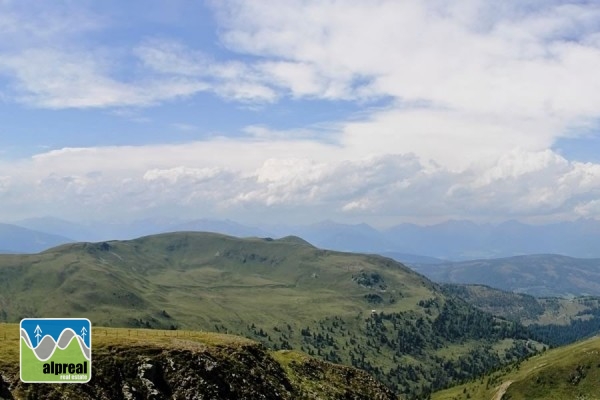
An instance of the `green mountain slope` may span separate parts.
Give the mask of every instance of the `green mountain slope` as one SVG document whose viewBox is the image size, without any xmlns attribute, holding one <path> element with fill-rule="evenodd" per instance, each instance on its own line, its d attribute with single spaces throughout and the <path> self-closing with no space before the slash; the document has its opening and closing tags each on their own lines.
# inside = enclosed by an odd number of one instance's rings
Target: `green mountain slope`
<svg viewBox="0 0 600 400">
<path fill-rule="evenodd" d="M 582 399 L 595 400 L 600 398 L 600 337 L 595 337 L 590 339 L 548 351 L 542 354 L 534 356 L 525 361 L 511 366 L 463 385 L 438 392 L 433 394 L 432 399 L 437 400 L 483 399 L 506 400 L 549 400 Z"/>
<path fill-rule="evenodd" d="M 415 270 L 427 276 L 434 281 L 448 283 L 473 284 L 482 284 L 504 290 L 545 297 L 600 296 L 600 259 L 583 259 L 551 254 L 540 254 L 494 259 L 478 260 L 430 265 L 424 264 L 412 265 Z"/>
<path fill-rule="evenodd" d="M 215 234 L 189 232 L 157 235 L 129 241 L 69 244 L 35 255 L 0 256 L 0 319 L 16 323 L 22 317 L 87 317 L 96 325 L 206 330 L 238 334 L 255 339 L 273 349 L 297 349 L 325 360 L 355 366 L 367 371 L 398 393 L 422 398 L 431 390 L 460 381 L 531 353 L 537 346 L 528 341 L 529 335 L 519 324 L 491 316 L 441 291 L 437 285 L 395 261 L 380 256 L 345 253 L 318 249 L 298 238 L 270 239 L 241 239 Z"/>
</svg>

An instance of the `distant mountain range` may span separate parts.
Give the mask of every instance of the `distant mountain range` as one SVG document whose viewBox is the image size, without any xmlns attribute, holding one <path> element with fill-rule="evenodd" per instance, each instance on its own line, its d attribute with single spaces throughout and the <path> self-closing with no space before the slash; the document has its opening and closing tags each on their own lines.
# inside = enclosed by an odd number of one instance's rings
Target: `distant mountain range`
<svg viewBox="0 0 600 400">
<path fill-rule="evenodd" d="M 37 231 L 10 224 L 4 224 L 0 223 L 0 253 L 36 253 L 55 246 L 66 243 L 73 242 L 70 238 L 54 234 Z"/>
<path fill-rule="evenodd" d="M 600 297 L 600 259 L 585 259 L 554 255 L 525 255 L 498 259 L 478 260 L 437 264 L 413 264 L 412 268 L 437 282 L 463 284 L 482 284 L 500 289 L 542 297 L 567 297 L 591 295 Z"/>
<path fill-rule="evenodd" d="M 378 230 L 367 224 L 341 224 L 330 220 L 308 225 L 272 225 L 250 226 L 227 220 L 204 219 L 190 220 L 176 220 L 165 218 L 155 218 L 119 223 L 107 223 L 101 222 L 82 224 L 46 217 L 12 222 L 15 225 L 36 231 L 37 235 L 44 233 L 62 237 L 64 241 L 84 241 L 125 240 L 147 235 L 178 231 L 207 231 L 242 237 L 271 237 L 275 238 L 291 235 L 299 236 L 319 247 L 342 251 L 385 254 L 407 264 L 496 258 L 530 254 L 560 254 L 573 257 L 588 258 L 600 258 L 600 248 L 597 244 L 597 239 L 600 235 L 600 221 L 588 219 L 542 225 L 532 225 L 510 220 L 499 224 L 478 224 L 468 221 L 452 220 L 433 225 L 423 226 L 412 224 L 402 224 L 386 229 Z M 23 248 L 42 248 L 30 245 L 34 238 L 21 236 L 10 241 L 0 241 L 0 250 L 21 252 Z M 55 244 L 48 239 L 49 247 Z"/>
<path fill-rule="evenodd" d="M 541 226 L 528 225 L 512 221 L 497 225 L 484 224 L 480 225 L 465 221 L 452 221 L 430 226 L 402 224 L 386 230 L 378 230 L 366 224 L 349 225 L 328 221 L 302 226 L 272 226 L 254 227 L 227 220 L 201 219 L 190 221 L 164 219 L 149 219 L 126 223 L 112 224 L 100 223 L 90 226 L 47 217 L 18 221 L 18 225 L 0 224 L 0 253 L 35 253 L 60 244 L 76 241 L 96 242 L 117 239 L 124 240 L 164 232 L 192 231 L 213 232 L 239 237 L 279 238 L 291 234 L 301 237 L 317 247 L 341 251 L 380 254 L 402 262 L 437 282 L 468 284 L 484 284 L 496 288 L 539 296 L 556 296 L 565 297 L 587 295 L 600 296 L 600 246 L 596 246 L 597 237 L 600 237 L 600 222 L 593 220 L 581 220 Z M 522 253 L 539 253 L 535 255 L 513 255 Z M 555 253 L 570 254 L 578 257 L 563 256 Z"/>
</svg>

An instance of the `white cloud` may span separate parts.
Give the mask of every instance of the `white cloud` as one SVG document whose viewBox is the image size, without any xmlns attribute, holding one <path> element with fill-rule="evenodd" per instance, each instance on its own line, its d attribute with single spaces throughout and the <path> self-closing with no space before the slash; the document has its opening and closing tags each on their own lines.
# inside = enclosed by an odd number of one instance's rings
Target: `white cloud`
<svg viewBox="0 0 600 400">
<path fill-rule="evenodd" d="M 49 108 L 81 108 L 149 105 L 158 102 L 191 95 L 208 89 L 207 85 L 201 82 L 184 78 L 168 78 L 146 82 L 122 82 L 110 77 L 110 62 L 103 59 L 103 55 L 86 52 L 68 53 L 44 49 L 30 49 L 16 54 L 4 55 L 0 61 L 0 70 L 12 74 L 16 79 L 15 90 L 20 101 L 40 107 Z"/>
<path fill-rule="evenodd" d="M 32 45 L 3 54 L 0 70 L 14 77 L 19 100 L 43 108 L 147 106 L 208 91 L 237 102 L 275 102 L 283 96 L 359 101 L 385 97 L 394 100 L 388 111 L 373 113 L 358 124 L 347 123 L 345 143 L 360 155 L 412 152 L 457 168 L 511 151 L 515 143 L 529 152 L 545 149 L 570 129 L 600 115 L 600 78 L 596 71 L 600 63 L 597 29 L 600 7 L 590 4 L 535 3 L 526 8 L 515 2 L 497 5 L 482 1 L 461 1 L 448 4 L 434 1 L 416 2 L 381 1 L 374 3 L 326 1 L 256 2 L 229 1 L 213 3 L 220 20 L 223 41 L 234 53 L 251 54 L 243 60 L 221 60 L 174 39 L 144 39 L 129 52 L 139 60 L 135 80 L 123 80 L 118 73 L 129 51 L 96 50 L 63 44 L 53 49 Z M 5 16 L 2 32 L 13 32 L 22 16 Z M 69 32 L 69 28 L 57 23 L 51 32 Z M 87 24 L 75 24 L 81 33 Z"/>
<path fill-rule="evenodd" d="M 250 220 L 255 216 L 269 214 L 275 220 L 285 221 L 290 212 L 305 222 L 334 217 L 376 221 L 384 217 L 388 223 L 436 218 L 476 218 L 484 220 L 539 217 L 548 219 L 581 216 L 600 217 L 597 201 L 600 196 L 600 164 L 571 162 L 550 151 L 529 152 L 521 150 L 510 153 L 485 166 L 472 166 L 461 171 L 454 171 L 439 165 L 424 163 L 415 155 L 388 155 L 348 160 L 329 145 L 288 141 L 278 143 L 249 140 L 243 143 L 220 139 L 213 140 L 182 145 L 69 149 L 42 154 L 3 170 L 10 186 L 3 193 L 20 199 L 18 203 L 3 197 L 4 213 L 12 213 L 17 205 L 21 212 L 42 208 L 52 210 L 57 215 L 84 218 L 101 214 L 114 218 L 145 215 L 158 209 L 184 215 L 214 216 L 217 212 Z M 270 150 L 281 150 L 281 157 L 262 159 L 266 147 Z M 312 146 L 314 157 L 308 157 L 304 146 Z"/>
<path fill-rule="evenodd" d="M 0 49 L 16 49 L 34 45 L 44 44 L 48 46 L 57 46 L 79 38 L 87 33 L 100 31 L 110 24 L 103 16 L 85 9 L 85 5 L 81 3 L 63 3 L 55 2 L 51 3 L 31 1 L 2 1 L 0 5 L 0 37 L 4 40 L 0 41 Z"/>
<path fill-rule="evenodd" d="M 174 184 L 182 182 L 187 182 L 196 183 L 209 180 L 213 178 L 219 174 L 220 169 L 216 168 L 191 168 L 180 166 L 168 169 L 152 169 L 147 171 L 143 176 L 143 180 L 150 182 L 157 181 L 163 181 L 169 184 Z"/>
<path fill-rule="evenodd" d="M 551 3 L 522 4 L 509 1 L 498 5 L 483 1 L 465 1 L 442 3 L 434 1 L 414 2 L 380 1 L 376 3 L 325 1 L 257 2 L 230 1 L 214 3 L 224 27 L 222 38 L 231 50 L 271 60 L 253 65 L 271 78 L 271 84 L 288 91 L 292 96 L 331 99 L 357 99 L 383 97 L 396 99 L 388 111 L 374 113 L 363 122 L 346 124 L 344 143 L 358 153 L 412 152 L 459 169 L 471 163 L 493 159 L 517 146 L 528 151 L 539 151 L 550 147 L 555 140 L 600 115 L 600 47 L 596 38 L 600 7 L 594 3 L 571 4 Z"/>
<path fill-rule="evenodd" d="M 373 99 L 383 99 L 386 106 L 370 108 L 348 120 L 327 121 L 327 133 L 308 125 L 281 131 L 259 123 L 241 131 L 246 135 L 174 145 L 123 146 L 57 149 L 2 168 L 1 193 L 26 200 L 8 202 L 7 212 L 25 212 L 39 201 L 58 213 L 91 210 L 114 216 L 171 208 L 178 212 L 202 210 L 207 215 L 218 210 L 250 215 L 257 212 L 304 215 L 314 221 L 334 215 L 379 218 L 481 217 L 485 218 L 600 216 L 600 164 L 573 162 L 549 150 L 557 138 L 579 135 L 600 116 L 600 37 L 598 31 L 600 8 L 596 3 L 564 4 L 560 2 L 490 2 L 481 0 L 344 2 L 332 1 L 228 1 L 212 3 L 219 16 L 221 41 L 231 53 L 223 52 L 218 57 L 179 39 L 143 38 L 126 48 L 94 48 L 70 34 L 50 48 L 46 40 L 70 29 L 59 24 L 40 36 L 21 41 L 22 46 L 0 45 L 0 73 L 13 81 L 9 91 L 21 103 L 46 108 L 89 108 L 150 106 L 208 91 L 233 102 L 268 104 L 287 98 L 372 104 Z M 4 14 L 0 19 L 0 39 L 16 37 L 31 28 L 19 29 L 20 15 Z M 297 122 L 304 111 L 291 110 Z M 133 64 L 131 75 L 118 73 Z"/>
<path fill-rule="evenodd" d="M 540 173 L 544 176 L 553 179 L 569 170 L 570 168 L 568 161 L 550 150 L 541 151 L 536 153 L 530 153 L 520 150 L 513 150 L 501 156 L 495 165 L 484 173 L 475 181 L 475 185 L 479 185 L 484 186 L 493 184 L 500 180 L 510 180 L 529 175 Z"/>
<path fill-rule="evenodd" d="M 11 183 L 11 178 L 8 176 L 0 176 L 0 193 L 7 191 L 10 187 Z"/>
<path fill-rule="evenodd" d="M 158 40 L 153 40 L 142 44 L 133 50 L 135 55 L 142 61 L 144 65 L 159 73 L 193 76 L 196 76 L 205 74 L 210 64 L 209 57 L 198 51 L 192 51 L 176 41 Z"/>
</svg>

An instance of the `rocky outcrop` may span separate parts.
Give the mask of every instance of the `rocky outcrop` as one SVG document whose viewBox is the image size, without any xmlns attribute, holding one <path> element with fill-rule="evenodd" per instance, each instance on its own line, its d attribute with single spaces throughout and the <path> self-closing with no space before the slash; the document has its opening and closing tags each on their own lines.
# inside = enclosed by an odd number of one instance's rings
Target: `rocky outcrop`
<svg viewBox="0 0 600 400">
<path fill-rule="evenodd" d="M 212 399 L 259 399 L 263 400 L 296 399 L 348 399 L 383 400 L 396 398 L 391 392 L 363 371 L 302 357 L 286 363 L 280 363 L 261 344 L 245 343 L 236 345 L 193 346 L 114 345 L 94 348 L 91 381 L 87 384 L 25 384 L 19 381 L 18 367 L 0 371 L 0 398 L 15 399 L 104 399 L 108 400 L 173 399 L 207 400 Z"/>
</svg>

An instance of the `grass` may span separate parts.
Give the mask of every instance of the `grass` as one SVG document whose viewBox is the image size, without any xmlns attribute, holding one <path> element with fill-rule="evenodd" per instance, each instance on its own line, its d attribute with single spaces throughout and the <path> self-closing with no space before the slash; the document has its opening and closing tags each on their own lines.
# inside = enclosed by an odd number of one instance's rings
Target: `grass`
<svg viewBox="0 0 600 400">
<path fill-rule="evenodd" d="M 507 386 L 505 398 L 513 400 L 532 400 L 541 399 L 550 400 L 575 399 L 579 398 L 591 400 L 600 399 L 600 336 L 591 339 L 548 351 L 542 354 L 534 356 L 523 362 L 504 369 L 488 376 L 469 383 L 438 392 L 432 396 L 432 400 L 492 399 L 502 385 Z"/>
<path fill-rule="evenodd" d="M 126 242 L 110 242 L 106 245 L 96 244 L 69 244 L 35 255 L 0 255 L 0 321 L 17 322 L 24 317 L 88 317 L 94 325 L 164 328 L 222 330 L 244 334 L 250 322 L 267 329 L 287 323 L 300 327 L 331 316 L 351 318 L 361 314 L 367 316 L 373 308 L 386 312 L 399 312 L 415 310 L 417 301 L 435 296 L 435 292 L 426 280 L 401 265 L 377 257 L 325 251 L 288 239 L 269 241 L 258 239 L 238 239 L 216 234 L 181 233 L 154 236 Z M 375 305 L 369 304 L 363 296 L 376 290 L 357 285 L 351 278 L 361 271 L 376 271 L 384 278 L 389 288 L 383 295 L 384 303 Z"/>
<path fill-rule="evenodd" d="M 195 349 L 201 346 L 222 346 L 233 347 L 256 344 L 257 342 L 249 339 L 233 335 L 215 333 L 211 332 L 195 331 L 186 330 L 182 331 L 177 330 L 139 329 L 102 327 L 92 327 L 92 351 L 102 350 L 117 345 L 136 347 L 148 346 L 166 348 L 186 348 Z M 0 365 L 14 365 L 19 363 L 19 324 L 0 323 Z"/>
</svg>

